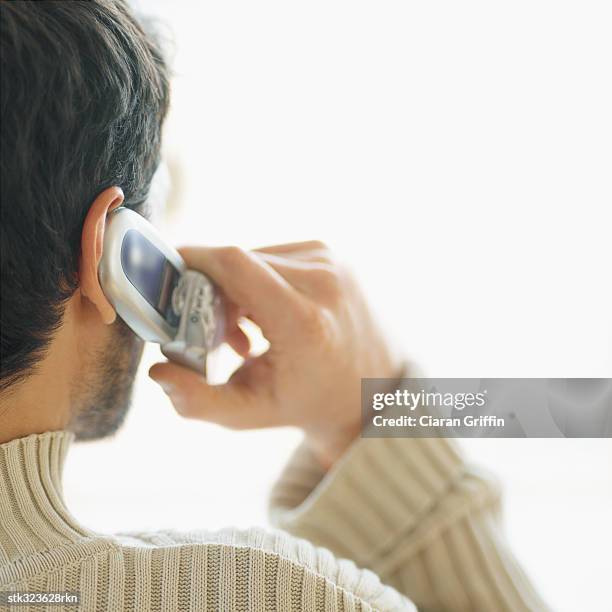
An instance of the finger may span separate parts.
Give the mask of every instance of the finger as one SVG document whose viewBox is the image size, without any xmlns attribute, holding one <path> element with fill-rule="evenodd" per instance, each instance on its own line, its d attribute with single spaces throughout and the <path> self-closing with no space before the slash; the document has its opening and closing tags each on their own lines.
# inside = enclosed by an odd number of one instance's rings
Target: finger
<svg viewBox="0 0 612 612">
<path fill-rule="evenodd" d="M 323 242 L 314 240 L 300 242 L 288 243 L 273 245 L 269 245 L 253 249 L 257 252 L 274 253 L 291 253 L 303 251 L 327 251 L 328 247 Z"/>
<path fill-rule="evenodd" d="M 236 325 L 241 318 L 248 314 L 236 304 L 232 302 L 225 298 L 222 302 L 225 308 L 225 320 L 227 328 L 231 328 Z"/>
<path fill-rule="evenodd" d="M 284 325 L 292 325 L 295 318 L 306 308 L 298 291 L 280 274 L 254 253 L 234 247 L 210 248 L 199 248 L 185 248 L 180 251 L 189 268 L 199 270 L 210 276 L 221 288 L 230 301 L 235 303 L 259 325 L 267 336 L 272 337 L 277 330 Z"/>
<path fill-rule="evenodd" d="M 331 252 L 326 245 L 317 241 L 309 241 L 301 243 L 291 243 L 280 245 L 274 245 L 255 249 L 254 252 L 258 254 L 268 254 L 281 256 L 290 259 L 316 262 L 323 263 L 334 263 Z"/>
<path fill-rule="evenodd" d="M 334 269 L 331 264 L 283 257 L 275 254 L 257 253 L 261 258 L 284 278 L 301 292 L 307 295 L 312 295 L 317 292 L 317 289 L 327 282 L 327 277 L 334 276 Z"/>
<path fill-rule="evenodd" d="M 306 259 L 296 259 L 289 255 L 289 256 L 277 254 L 257 253 L 257 256 L 275 269 L 277 268 L 281 269 L 294 270 L 297 272 L 307 272 L 319 270 L 333 271 L 333 264 L 326 262 L 314 261 Z"/>
<path fill-rule="evenodd" d="M 248 356 L 251 347 L 249 338 L 241 328 L 239 322 L 244 315 L 239 306 L 227 299 L 223 299 L 222 303 L 225 309 L 224 318 L 224 333 L 222 341 L 229 345 L 236 353 L 243 357 Z"/>
<path fill-rule="evenodd" d="M 274 426 L 271 411 L 266 409 L 265 395 L 258 397 L 256 390 L 252 390 L 249 386 L 231 381 L 222 385 L 209 385 L 202 376 L 191 370 L 171 362 L 153 364 L 149 371 L 150 377 L 159 384 L 169 397 L 178 413 L 186 418 L 202 420 L 237 429 Z"/>
<path fill-rule="evenodd" d="M 251 348 L 250 340 L 243 330 L 236 324 L 226 331 L 225 338 L 225 342 L 239 355 L 244 358 L 245 358 L 249 355 Z"/>
<path fill-rule="evenodd" d="M 312 298 L 324 298 L 328 296 L 333 297 L 340 288 L 340 277 L 335 267 L 328 263 L 301 260 L 282 257 L 266 253 L 259 253 L 258 256 L 303 294 Z"/>
</svg>

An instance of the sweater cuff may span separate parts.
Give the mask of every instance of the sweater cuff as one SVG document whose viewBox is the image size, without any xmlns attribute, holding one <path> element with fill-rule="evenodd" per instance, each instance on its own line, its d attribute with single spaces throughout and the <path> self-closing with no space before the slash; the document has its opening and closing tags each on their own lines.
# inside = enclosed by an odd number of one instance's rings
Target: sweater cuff
<svg viewBox="0 0 612 612">
<path fill-rule="evenodd" d="M 398 538 L 413 530 L 464 474 L 464 465 L 453 440 L 438 438 L 361 438 L 356 440 L 347 452 L 326 474 L 304 443 L 297 450 L 271 494 L 271 519 L 279 527 L 330 549 L 340 556 L 352 557 L 359 565 L 368 566 L 396 544 Z"/>
</svg>

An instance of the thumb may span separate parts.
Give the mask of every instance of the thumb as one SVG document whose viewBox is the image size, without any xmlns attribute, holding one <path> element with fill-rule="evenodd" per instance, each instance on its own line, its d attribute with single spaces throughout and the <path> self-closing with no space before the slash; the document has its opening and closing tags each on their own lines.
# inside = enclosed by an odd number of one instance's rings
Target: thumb
<svg viewBox="0 0 612 612">
<path fill-rule="evenodd" d="M 211 422 L 237 429 L 242 429 L 261 425 L 256 422 L 257 411 L 254 406 L 255 402 L 251 392 L 247 387 L 231 381 L 222 385 L 211 385 L 206 382 L 205 378 L 190 369 L 171 362 L 155 363 L 149 370 L 149 376 L 160 385 L 172 402 L 175 409 L 183 417 Z"/>
</svg>

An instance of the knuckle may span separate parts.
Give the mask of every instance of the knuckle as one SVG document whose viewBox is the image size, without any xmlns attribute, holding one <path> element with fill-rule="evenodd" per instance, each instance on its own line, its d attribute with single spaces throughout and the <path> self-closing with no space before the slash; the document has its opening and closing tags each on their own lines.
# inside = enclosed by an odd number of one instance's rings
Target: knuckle
<svg viewBox="0 0 612 612">
<path fill-rule="evenodd" d="M 309 247 L 313 250 L 329 250 L 327 244 L 322 241 L 318 240 L 310 240 L 308 243 Z"/>
<path fill-rule="evenodd" d="M 323 299 L 330 300 L 334 302 L 342 298 L 344 293 L 344 283 L 341 271 L 335 267 L 320 267 L 315 272 L 315 284 L 320 292 Z"/>
<path fill-rule="evenodd" d="M 316 256 L 317 260 L 329 265 L 335 265 L 335 259 L 334 254 L 330 246 L 326 243 L 318 240 L 314 240 L 309 243 L 310 245 L 308 250 L 312 252 Z"/>
<path fill-rule="evenodd" d="M 218 252 L 218 259 L 223 266 L 229 268 L 234 268 L 240 266 L 248 257 L 247 253 L 242 248 L 235 246 L 228 246 L 224 247 L 221 247 Z"/>
<path fill-rule="evenodd" d="M 342 284 L 342 280 L 340 272 L 337 268 L 324 267 L 319 269 L 319 280 L 324 287 L 336 291 L 340 291 Z"/>
<path fill-rule="evenodd" d="M 321 340 L 326 336 L 326 318 L 321 308 L 314 306 L 304 309 L 300 322 L 303 332 L 310 338 Z"/>
</svg>

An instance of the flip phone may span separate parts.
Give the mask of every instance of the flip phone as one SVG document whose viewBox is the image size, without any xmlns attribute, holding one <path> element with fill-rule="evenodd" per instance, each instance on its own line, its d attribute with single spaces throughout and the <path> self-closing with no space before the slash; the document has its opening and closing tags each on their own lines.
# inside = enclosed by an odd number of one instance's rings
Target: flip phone
<svg viewBox="0 0 612 612">
<path fill-rule="evenodd" d="M 121 207 L 108 214 L 103 244 L 103 252 L 98 271 L 102 290 L 121 318 L 143 340 L 159 344 L 163 353 L 171 360 L 206 375 L 208 356 L 223 340 L 224 315 L 221 297 L 214 283 L 202 273 L 188 269 L 178 251 L 165 242 L 152 224 L 134 211 Z"/>
</svg>

